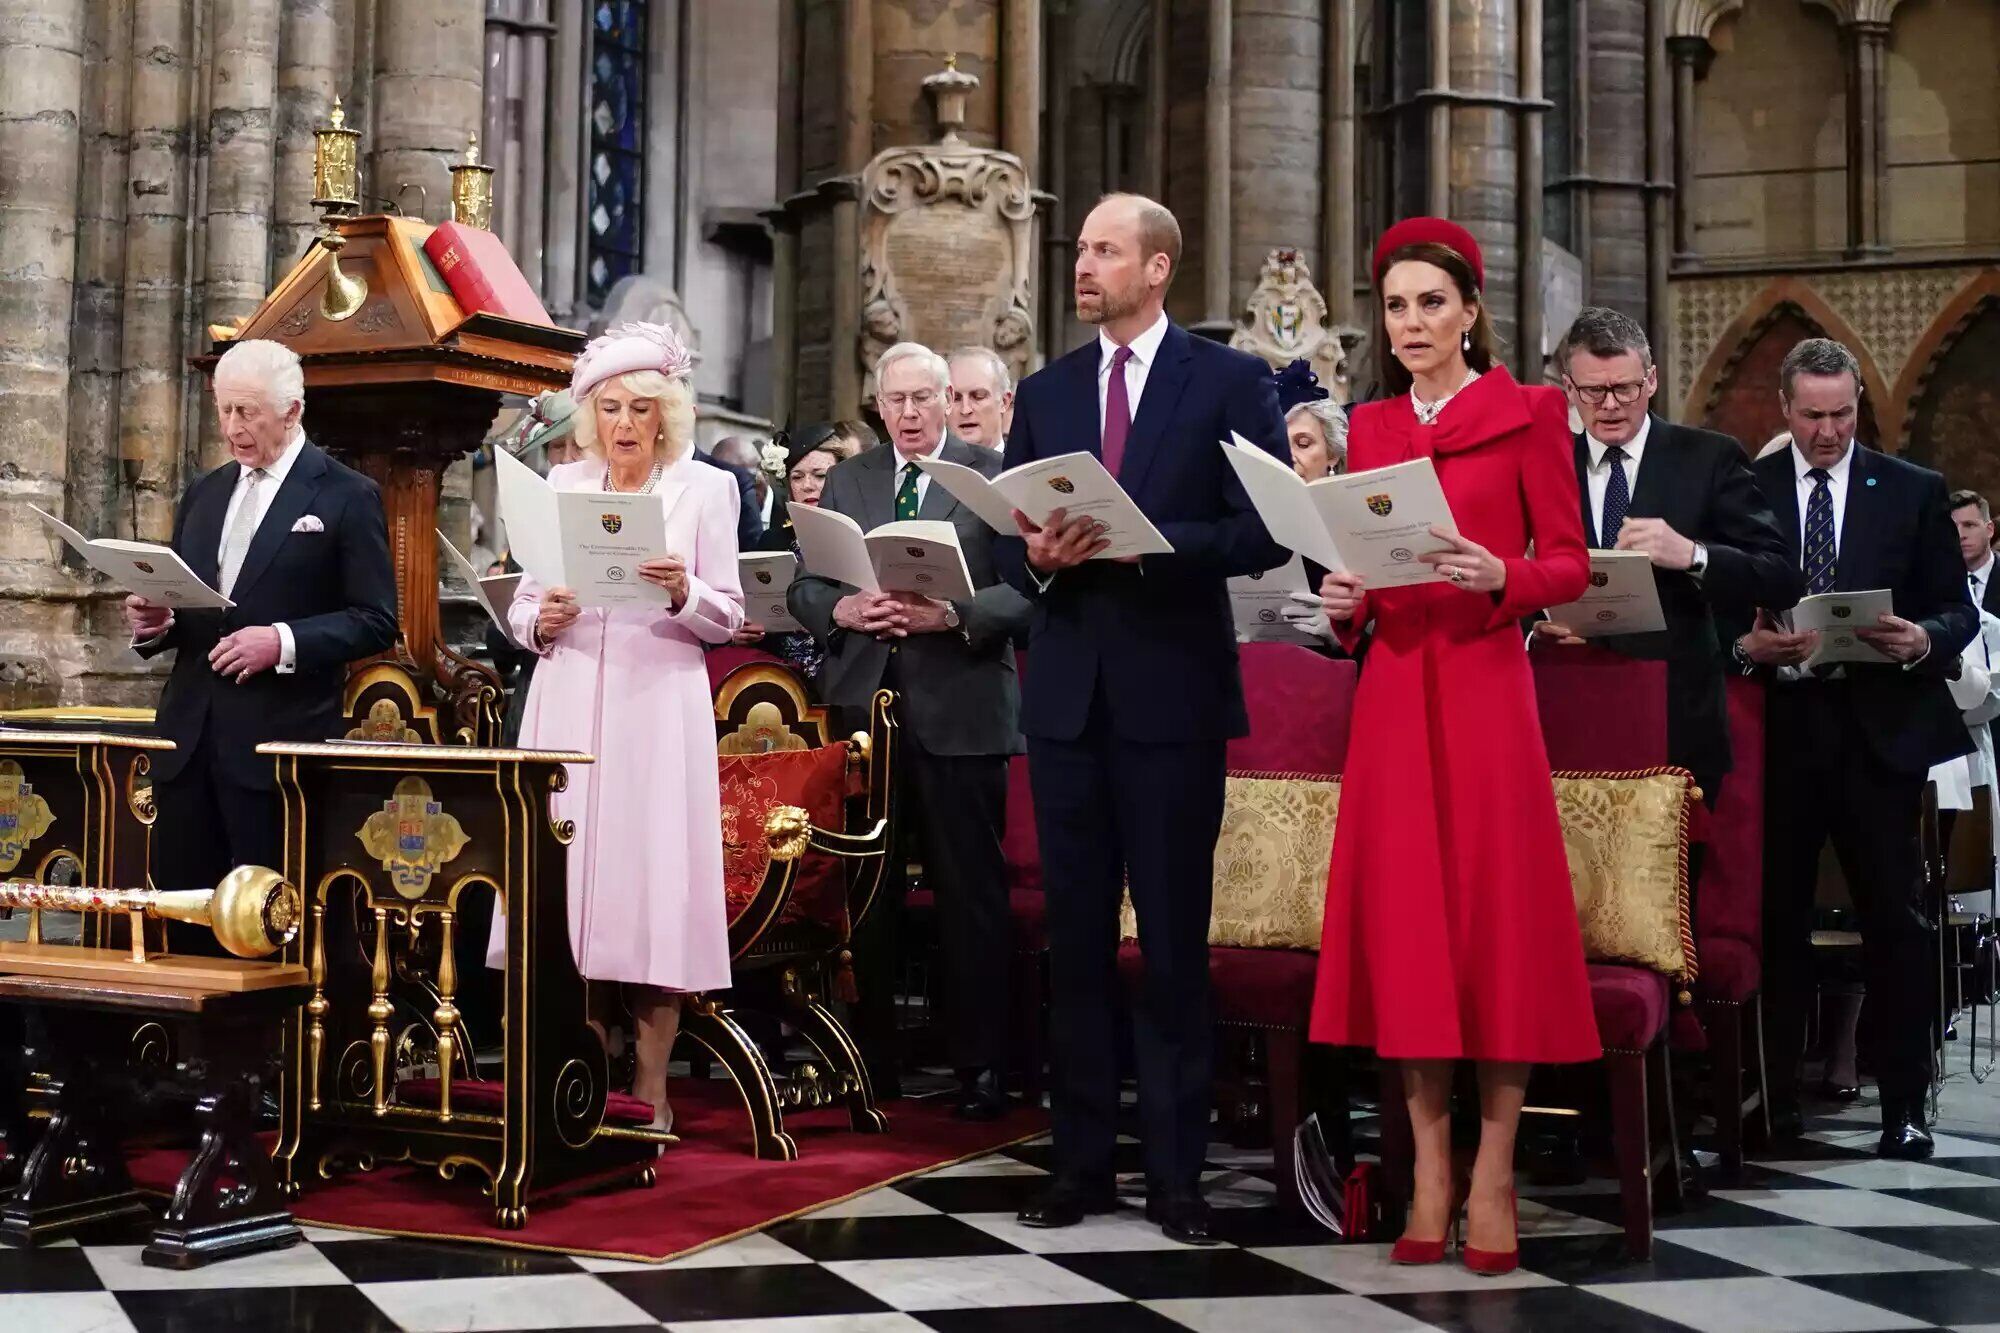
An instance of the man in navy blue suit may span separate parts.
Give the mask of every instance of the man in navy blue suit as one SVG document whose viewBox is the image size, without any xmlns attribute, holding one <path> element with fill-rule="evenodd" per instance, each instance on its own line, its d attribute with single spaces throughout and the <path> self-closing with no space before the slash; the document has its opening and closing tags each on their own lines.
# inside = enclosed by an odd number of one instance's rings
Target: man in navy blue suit
<svg viewBox="0 0 2000 1333">
<path fill-rule="evenodd" d="M 1074 278 L 1077 313 L 1100 334 L 1020 384 L 1005 465 L 1086 450 L 1098 455 L 1174 549 L 1172 554 L 1108 561 L 1099 525 L 1057 512 L 1039 529 L 1017 513 L 1021 535 L 995 552 L 1008 576 L 1034 603 L 1021 708 L 1045 878 L 1050 943 L 1055 1181 L 1019 1218 L 1027 1226 L 1062 1227 L 1115 1207 L 1113 1160 L 1118 1093 L 1116 954 L 1120 896 L 1128 884 L 1138 919 L 1145 974 L 1135 1029 L 1150 1218 L 1177 1241 L 1211 1243 L 1210 1217 L 1198 1188 L 1208 1138 L 1212 1050 L 1207 948 L 1213 851 L 1223 814 L 1226 740 L 1248 732 L 1226 579 L 1275 567 L 1284 561 L 1218 447 L 1234 430 L 1282 461 L 1289 455 L 1268 367 L 1256 358 L 1192 336 L 1165 317 L 1164 298 L 1179 262 L 1182 237 L 1170 211 L 1140 196 L 1109 195 L 1089 214 L 1078 238 Z"/>
<path fill-rule="evenodd" d="M 1887 588 L 1895 611 L 1859 633 L 1885 660 L 1810 667 L 1819 634 L 1789 631 L 1767 610 L 1733 647 L 1737 660 L 1768 677 L 1765 879 L 1765 1032 L 1774 1129 L 1783 1136 L 1803 1129 L 1796 1086 L 1813 986 L 1810 936 L 1821 849 L 1831 841 L 1860 917 L 1867 994 L 1865 1037 L 1881 1095 L 1881 1156 L 1907 1160 L 1929 1158 L 1935 1148 L 1925 1123 L 1937 954 L 1919 847 L 1922 794 L 1931 766 L 1970 751 L 1973 744 L 1947 686 L 1979 624 L 1951 520 L 1946 482 L 1939 474 L 1857 444 L 1861 373 L 1853 353 L 1832 339 L 1808 339 L 1791 350 L 1780 369 L 1781 401 L 1793 443 L 1752 466 L 1810 594 Z"/>
</svg>

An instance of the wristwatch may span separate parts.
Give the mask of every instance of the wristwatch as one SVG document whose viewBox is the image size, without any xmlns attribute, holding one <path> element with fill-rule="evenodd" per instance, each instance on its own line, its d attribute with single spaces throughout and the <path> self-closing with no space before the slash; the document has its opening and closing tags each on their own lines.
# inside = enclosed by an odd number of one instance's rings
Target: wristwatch
<svg viewBox="0 0 2000 1333">
<path fill-rule="evenodd" d="M 1689 569 L 1691 575 L 1698 577 L 1705 573 L 1708 563 L 1708 551 L 1704 543 L 1696 542 L 1693 546 L 1693 552 Z"/>
<path fill-rule="evenodd" d="M 943 615 L 945 628 L 955 631 L 961 627 L 961 618 L 955 604 L 946 601 Z"/>
</svg>

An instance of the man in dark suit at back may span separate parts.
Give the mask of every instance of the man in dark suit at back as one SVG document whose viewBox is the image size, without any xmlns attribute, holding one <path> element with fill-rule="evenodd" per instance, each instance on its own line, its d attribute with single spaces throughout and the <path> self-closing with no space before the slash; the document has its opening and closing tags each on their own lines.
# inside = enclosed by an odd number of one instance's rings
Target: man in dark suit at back
<svg viewBox="0 0 2000 1333">
<path fill-rule="evenodd" d="M 1969 593 L 1973 601 L 1983 609 L 2000 615 L 2000 581 L 1993 576 L 2000 567 L 1993 550 L 1994 526 L 1989 502 L 1979 492 L 1959 489 L 1950 495 L 1951 517 L 1958 538 L 1960 554 L 1967 573 Z"/>
<path fill-rule="evenodd" d="M 248 340 L 231 347 L 217 362 L 212 390 L 231 460 L 193 482 L 177 510 L 172 546 L 194 572 L 236 604 L 227 610 L 171 609 L 128 596 L 123 609 L 138 652 L 147 658 L 172 650 L 176 658 L 157 712 L 156 729 L 177 748 L 155 758 L 154 885 L 163 889 L 207 888 L 238 864 L 281 867 L 282 829 L 273 762 L 254 753 L 262 741 L 318 741 L 341 735 L 341 704 L 348 663 L 392 647 L 397 634 L 395 581 L 379 489 L 374 481 L 332 459 L 306 437 L 302 424 L 304 379 L 297 354 L 276 341 Z"/>
<path fill-rule="evenodd" d="M 1023 536 L 1006 543 L 1010 577 L 1035 603 L 1023 705 L 1050 931 L 1055 1182 L 1020 1218 L 1027 1226 L 1062 1227 L 1115 1206 L 1113 1164 L 1118 1096 L 1116 953 L 1120 896 L 1129 882 L 1145 965 L 1135 1031 L 1150 1218 L 1175 1240 L 1210 1243 L 1211 1219 L 1198 1191 L 1210 1119 L 1212 1039 L 1207 946 L 1213 852 L 1223 813 L 1226 741 L 1248 731 L 1226 579 L 1275 567 L 1285 559 L 1234 477 L 1220 446 L 1234 431 L 1286 463 L 1288 449 L 1268 367 L 1256 358 L 1190 335 L 1165 317 L 1164 296 L 1180 260 L 1180 231 L 1170 211 L 1147 199 L 1113 194 L 1093 208 L 1078 236 L 1074 276 L 1077 313 L 1099 336 L 1021 382 L 1005 454 L 1008 467 L 1083 450 L 1098 455 L 1175 550 L 1120 562 L 1095 559 L 1105 544 L 1093 520 L 1053 515 L 1042 529 L 1015 515 Z"/>
<path fill-rule="evenodd" d="M 843 730 L 861 729 L 876 690 L 897 691 L 900 738 L 898 808 L 916 821 L 926 875 L 935 890 L 944 959 L 950 1054 L 961 1084 L 955 1111 L 961 1118 L 990 1121 L 1008 1108 L 1002 1084 L 1007 1038 L 1009 901 L 1002 850 L 1009 758 L 1021 750 L 1013 637 L 1028 622 L 1028 602 L 996 573 L 993 530 L 915 464 L 929 457 L 974 468 L 989 477 L 1000 471 L 997 453 L 959 440 L 945 429 L 950 375 L 945 359 L 918 343 L 891 346 L 877 362 L 877 404 L 892 440 L 833 467 L 819 505 L 854 519 L 865 532 L 897 520 L 948 522 L 956 529 L 975 593 L 969 600 L 939 601 L 908 590 L 869 592 L 809 574 L 793 581 L 787 596 L 792 613 L 828 650 L 818 683 L 827 702 L 844 713 Z M 872 1071 L 885 1086 L 896 1078 L 891 968 L 904 890 L 903 858 L 895 856 L 879 902 L 863 926 L 870 938 L 857 942 L 863 1044 Z"/>
<path fill-rule="evenodd" d="M 1649 413 L 1659 376 L 1646 335 L 1637 322 L 1611 309 L 1585 308 L 1557 349 L 1566 390 L 1586 430 L 1573 441 L 1585 530 L 1593 548 L 1644 552 L 1650 559 L 1667 628 L 1655 633 L 1603 637 L 1594 641 L 1615 652 L 1667 662 L 1668 761 L 1691 771 L 1712 808 L 1731 763 L 1724 682 L 1730 665 L 1716 626 L 1716 612 L 1759 606 L 1785 611 L 1797 602 L 1804 584 L 1738 441 L 1722 434 L 1673 424 Z M 1571 637 L 1572 627 L 1543 621 L 1536 632 L 1559 641 Z"/>
<path fill-rule="evenodd" d="M 1809 664 L 1821 636 L 1790 631 L 1767 609 L 1733 647 L 1740 662 L 1772 678 L 1767 721 L 1765 1028 L 1774 1128 L 1795 1135 L 1802 1126 L 1796 1085 L 1813 982 L 1810 938 L 1821 849 L 1830 839 L 1860 918 L 1867 999 L 1862 1034 L 1882 1096 L 1881 1156 L 1909 1160 L 1928 1158 L 1934 1147 L 1923 1113 L 1930 1072 L 1937 956 L 1919 849 L 1922 794 L 1931 766 L 1971 751 L 1971 740 L 1947 686 L 1979 624 L 1951 523 L 1945 482 L 1938 474 L 1857 444 L 1860 368 L 1851 351 L 1829 339 L 1808 339 L 1791 350 L 1780 369 L 1781 401 L 1793 443 L 1751 466 L 1804 577 L 1808 597 L 1832 591 L 1890 590 L 1894 611 L 1858 635 L 1884 657 L 1880 663 Z"/>
</svg>

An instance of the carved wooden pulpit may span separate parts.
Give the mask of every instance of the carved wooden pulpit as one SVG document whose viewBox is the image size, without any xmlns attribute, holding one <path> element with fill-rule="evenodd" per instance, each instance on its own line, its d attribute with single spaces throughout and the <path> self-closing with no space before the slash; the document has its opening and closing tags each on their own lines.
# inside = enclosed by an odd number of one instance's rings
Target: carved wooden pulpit
<svg viewBox="0 0 2000 1333">
<path fill-rule="evenodd" d="M 328 231 L 250 316 L 231 329 L 215 328 L 211 353 L 193 362 L 207 374 L 231 343 L 246 338 L 269 338 L 293 348 L 303 361 L 306 390 L 305 426 L 311 439 L 380 484 L 397 578 L 401 640 L 393 653 L 350 672 L 347 713 L 383 730 L 371 739 L 492 744 L 498 740 L 500 681 L 490 669 L 455 652 L 441 637 L 436 527 L 443 472 L 482 445 L 506 393 L 529 395 L 566 385 L 584 333 L 464 311 L 422 247 L 434 228 L 415 218 L 373 215 L 329 218 Z M 384 703 L 394 704 L 401 721 L 389 718 Z"/>
</svg>

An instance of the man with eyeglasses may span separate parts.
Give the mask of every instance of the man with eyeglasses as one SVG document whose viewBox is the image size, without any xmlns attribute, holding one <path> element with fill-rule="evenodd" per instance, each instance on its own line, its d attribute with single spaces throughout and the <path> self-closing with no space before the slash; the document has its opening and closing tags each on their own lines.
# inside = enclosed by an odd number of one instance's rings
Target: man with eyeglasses
<svg viewBox="0 0 2000 1333">
<path fill-rule="evenodd" d="M 1573 441 L 1586 532 L 1594 548 L 1644 552 L 1650 558 L 1667 627 L 1658 633 L 1603 637 L 1598 644 L 1630 656 L 1667 661 L 1668 760 L 1691 771 L 1712 807 L 1730 762 L 1725 688 L 1728 659 L 1714 613 L 1756 605 L 1789 609 L 1801 595 L 1803 576 L 1790 560 L 1770 506 L 1756 485 L 1740 443 L 1725 435 L 1669 423 L 1649 412 L 1659 377 L 1645 333 L 1635 321 L 1611 309 L 1584 309 L 1557 348 L 1565 386 L 1585 429 Z M 1558 641 L 1573 639 L 1571 627 L 1544 621 L 1537 635 Z"/>
<path fill-rule="evenodd" d="M 876 363 L 877 405 L 891 442 L 838 463 L 828 476 L 818 507 L 844 514 L 868 531 L 893 521 L 926 520 L 955 526 L 975 593 L 968 601 L 944 602 L 907 590 L 868 592 L 812 575 L 794 580 L 787 600 L 793 614 L 827 649 L 819 683 L 823 697 L 845 717 L 841 732 L 857 729 L 878 689 L 895 690 L 900 734 L 896 799 L 903 820 L 918 834 L 927 887 L 934 891 L 942 950 L 948 1050 L 961 1084 L 954 1110 L 960 1118 L 990 1121 L 1009 1109 L 1002 1078 L 1007 1047 L 1009 902 L 1002 848 L 1009 759 L 1022 748 L 1013 639 L 1029 621 L 1030 603 L 997 572 L 994 530 L 915 464 L 928 457 L 972 467 L 990 477 L 1000 472 L 1000 455 L 952 436 L 946 422 L 949 370 L 944 358 L 918 343 L 888 348 Z M 893 991 L 906 858 L 894 855 L 878 901 L 854 942 L 860 994 L 856 1031 L 879 1096 L 895 1096 L 899 1072 Z"/>
<path fill-rule="evenodd" d="M 968 347 L 956 350 L 949 356 L 950 382 L 950 425 L 953 432 L 967 442 L 1004 452 L 1006 432 L 1012 413 L 1014 397 L 1011 376 L 1005 363 L 995 351 L 985 347 Z"/>
</svg>

